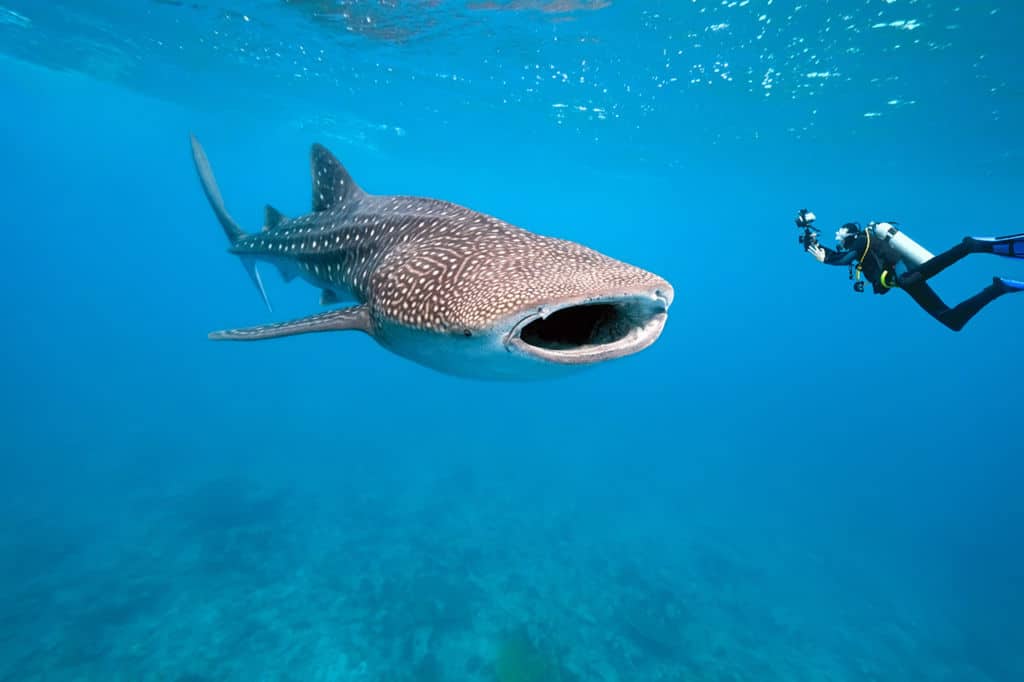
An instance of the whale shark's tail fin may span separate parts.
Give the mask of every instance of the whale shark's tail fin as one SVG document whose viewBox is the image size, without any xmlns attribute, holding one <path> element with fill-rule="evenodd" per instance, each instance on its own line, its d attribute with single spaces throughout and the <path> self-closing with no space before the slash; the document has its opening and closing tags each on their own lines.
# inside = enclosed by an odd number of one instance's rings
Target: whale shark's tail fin
<svg viewBox="0 0 1024 682">
<path fill-rule="evenodd" d="M 247 235 L 228 213 L 225 206 L 206 155 L 201 145 L 194 135 L 190 135 L 193 158 L 204 192 L 228 239 L 233 245 Z M 272 309 L 260 276 L 253 259 L 242 255 L 242 263 L 259 292 L 269 311 Z"/>
</svg>

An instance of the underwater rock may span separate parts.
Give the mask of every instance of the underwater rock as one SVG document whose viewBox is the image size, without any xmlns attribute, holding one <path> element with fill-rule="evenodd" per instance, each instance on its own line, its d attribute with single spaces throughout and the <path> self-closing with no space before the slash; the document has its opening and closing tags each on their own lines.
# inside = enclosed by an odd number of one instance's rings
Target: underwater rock
<svg viewBox="0 0 1024 682">
<path fill-rule="evenodd" d="M 647 654 L 665 659 L 672 659 L 678 656 L 684 644 L 684 631 L 685 623 L 681 610 L 673 602 L 643 601 L 620 609 L 620 621 L 624 634 L 637 646 Z"/>
<path fill-rule="evenodd" d="M 518 631 L 505 636 L 499 644 L 494 669 L 498 682 L 569 682 L 570 678 L 555 657 L 537 647 L 525 632 Z"/>
</svg>

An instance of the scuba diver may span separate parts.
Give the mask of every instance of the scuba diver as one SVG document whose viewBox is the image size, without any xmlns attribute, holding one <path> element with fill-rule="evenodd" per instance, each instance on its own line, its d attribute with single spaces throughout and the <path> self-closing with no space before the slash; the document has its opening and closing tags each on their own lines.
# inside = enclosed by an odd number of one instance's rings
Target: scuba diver
<svg viewBox="0 0 1024 682">
<path fill-rule="evenodd" d="M 1024 282 L 994 276 L 991 285 L 952 308 L 948 307 L 926 282 L 970 253 L 986 253 L 1024 260 L 1024 233 L 991 238 L 965 237 L 962 242 L 937 255 L 932 254 L 897 229 L 893 222 L 870 222 L 864 230 L 856 223 L 845 223 L 836 232 L 837 250 L 821 246 L 818 241 L 819 229 L 812 226 L 816 215 L 802 208 L 796 217 L 796 226 L 805 230 L 799 240 L 805 250 L 820 263 L 848 266 L 855 291 L 862 292 L 865 287 L 860 275 L 872 284 L 874 294 L 885 294 L 895 287 L 905 290 L 922 309 L 951 330 L 960 331 L 972 317 L 988 304 L 1004 294 L 1024 291 Z"/>
</svg>

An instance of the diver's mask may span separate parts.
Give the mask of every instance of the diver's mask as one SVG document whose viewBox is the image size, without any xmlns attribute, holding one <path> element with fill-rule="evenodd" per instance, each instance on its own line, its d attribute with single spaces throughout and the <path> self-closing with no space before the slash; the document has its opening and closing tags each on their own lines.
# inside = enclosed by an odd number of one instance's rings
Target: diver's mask
<svg viewBox="0 0 1024 682">
<path fill-rule="evenodd" d="M 849 250 L 852 246 L 853 242 L 860 233 L 858 226 L 854 223 L 847 223 L 840 227 L 837 231 L 835 235 L 838 250 Z"/>
</svg>

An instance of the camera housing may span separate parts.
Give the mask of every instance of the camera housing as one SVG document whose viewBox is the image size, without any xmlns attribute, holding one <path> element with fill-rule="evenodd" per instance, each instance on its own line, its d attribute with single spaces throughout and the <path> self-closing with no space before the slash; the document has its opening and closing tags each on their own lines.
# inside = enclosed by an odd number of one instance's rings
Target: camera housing
<svg viewBox="0 0 1024 682">
<path fill-rule="evenodd" d="M 796 224 L 798 228 L 811 228 L 817 216 L 812 212 L 806 209 L 800 209 L 795 220 Z"/>
<path fill-rule="evenodd" d="M 818 240 L 817 236 L 820 232 L 819 228 L 814 227 L 813 223 L 816 219 L 815 214 L 807 209 L 800 209 L 795 219 L 796 226 L 800 229 L 803 229 L 803 233 L 799 238 L 799 243 L 804 246 L 805 250 L 817 244 Z"/>
</svg>

